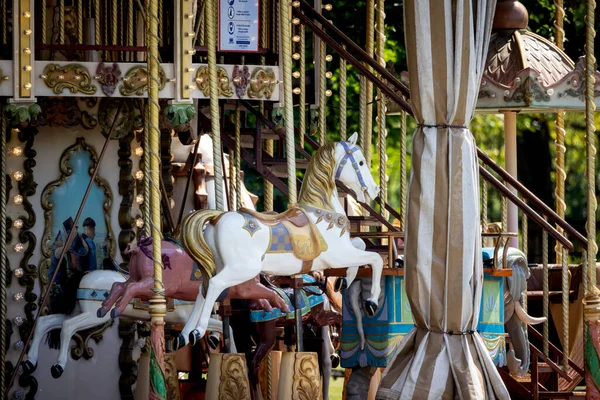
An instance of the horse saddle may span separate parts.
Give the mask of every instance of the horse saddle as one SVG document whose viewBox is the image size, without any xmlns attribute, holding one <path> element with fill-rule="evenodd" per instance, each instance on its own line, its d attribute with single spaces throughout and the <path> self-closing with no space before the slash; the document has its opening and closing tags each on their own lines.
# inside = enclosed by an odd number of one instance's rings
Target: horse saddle
<svg viewBox="0 0 600 400">
<path fill-rule="evenodd" d="M 249 209 L 241 208 L 239 212 L 249 218 L 257 219 L 263 225 L 269 226 L 270 230 L 270 242 L 267 253 L 281 253 L 292 252 L 295 257 L 303 261 L 303 272 L 310 270 L 312 266 L 312 261 L 328 248 L 327 244 L 320 233 L 316 226 L 303 209 L 297 205 L 293 205 L 286 211 L 280 214 L 265 214 Z"/>
</svg>

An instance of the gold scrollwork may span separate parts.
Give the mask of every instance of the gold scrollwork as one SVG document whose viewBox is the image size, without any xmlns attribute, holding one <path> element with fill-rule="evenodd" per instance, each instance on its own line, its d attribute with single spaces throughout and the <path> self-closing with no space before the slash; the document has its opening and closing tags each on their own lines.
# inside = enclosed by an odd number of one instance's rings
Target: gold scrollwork
<svg viewBox="0 0 600 400">
<path fill-rule="evenodd" d="M 56 189 L 65 183 L 70 176 L 75 172 L 70 160 L 74 154 L 81 151 L 85 151 L 89 153 L 91 161 L 89 168 L 90 177 L 98 163 L 98 156 L 93 148 L 86 143 L 83 137 L 76 138 L 76 143 L 66 149 L 61 156 L 59 163 L 60 175 L 58 179 L 47 184 L 41 195 L 41 205 L 44 211 L 44 219 L 45 223 L 44 232 L 42 237 L 41 250 L 42 255 L 40 264 L 39 273 L 40 282 L 43 290 L 48 283 L 48 269 L 51 265 L 53 237 L 52 233 L 53 211 L 55 205 L 52 199 L 52 195 Z M 109 183 L 98 175 L 96 175 L 95 182 L 100 188 L 104 195 L 102 206 L 106 228 L 107 253 L 109 257 L 114 258 L 116 252 L 110 218 L 112 201 L 113 199 Z"/>
<path fill-rule="evenodd" d="M 229 97 L 233 96 L 234 92 L 232 87 L 231 82 L 226 70 L 222 67 L 217 67 L 218 83 L 219 95 Z M 198 90 L 202 92 L 204 96 L 210 96 L 209 71 L 208 66 L 203 66 L 198 68 L 195 79 Z"/>
<path fill-rule="evenodd" d="M 251 400 L 247 376 L 245 360 L 243 356 L 238 354 L 224 354 L 223 357 L 221 367 L 221 379 L 219 389 L 219 400 Z"/>
<path fill-rule="evenodd" d="M 48 64 L 44 69 L 42 77 L 46 85 L 53 90 L 54 93 L 60 95 L 65 89 L 69 89 L 74 94 L 79 92 L 90 95 L 94 94 L 97 90 L 96 86 L 92 85 L 92 78 L 86 67 L 79 64 L 69 64 L 62 66 L 58 64 Z"/>
<path fill-rule="evenodd" d="M 148 85 L 150 78 L 146 67 L 139 66 L 130 68 L 123 79 L 123 83 L 119 89 L 122 96 L 130 96 L 134 95 L 141 96 L 148 90 Z M 159 90 L 161 90 L 165 87 L 167 80 L 166 75 L 162 67 L 159 67 Z"/>
<path fill-rule="evenodd" d="M 250 83 L 248 91 L 248 97 L 253 98 L 261 98 L 270 99 L 275 89 L 277 83 L 273 69 L 259 67 L 254 69 L 251 76 Z"/>
<path fill-rule="evenodd" d="M 293 400 L 307 400 L 320 399 L 321 397 L 320 378 L 316 354 L 312 353 L 295 353 L 294 374 L 294 378 L 292 391 L 293 395 Z"/>
</svg>

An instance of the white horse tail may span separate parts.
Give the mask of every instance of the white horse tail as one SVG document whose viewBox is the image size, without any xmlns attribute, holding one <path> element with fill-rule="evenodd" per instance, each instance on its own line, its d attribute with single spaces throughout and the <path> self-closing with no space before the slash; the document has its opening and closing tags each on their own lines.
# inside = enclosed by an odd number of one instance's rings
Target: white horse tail
<svg viewBox="0 0 600 400">
<path fill-rule="evenodd" d="M 190 214 L 183 220 L 180 234 L 183 245 L 186 251 L 198 264 L 203 280 L 203 293 L 207 292 L 209 280 L 216 274 L 216 267 L 213 253 L 205 239 L 203 233 L 205 224 L 211 222 L 224 213 L 223 211 L 211 210 L 200 210 Z"/>
</svg>

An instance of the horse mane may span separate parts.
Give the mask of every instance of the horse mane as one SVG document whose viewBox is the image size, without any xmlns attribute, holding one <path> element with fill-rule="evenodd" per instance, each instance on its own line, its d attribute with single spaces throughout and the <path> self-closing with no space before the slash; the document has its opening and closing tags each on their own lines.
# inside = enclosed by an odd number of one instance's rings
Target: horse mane
<svg viewBox="0 0 600 400">
<path fill-rule="evenodd" d="M 334 175 L 336 142 L 330 142 L 320 147 L 310 161 L 302 184 L 298 203 L 329 210 L 333 210 L 333 206 L 330 203 L 330 199 L 335 189 Z"/>
</svg>

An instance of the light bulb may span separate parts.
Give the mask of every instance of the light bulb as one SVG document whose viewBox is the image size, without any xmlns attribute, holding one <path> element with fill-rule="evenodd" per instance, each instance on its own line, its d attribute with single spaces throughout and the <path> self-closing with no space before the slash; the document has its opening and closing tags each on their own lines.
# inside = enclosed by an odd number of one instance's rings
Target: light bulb
<svg viewBox="0 0 600 400">
<path fill-rule="evenodd" d="M 144 202 L 144 198 L 143 195 L 139 194 L 136 197 L 136 203 L 138 204 L 142 204 Z"/>
<path fill-rule="evenodd" d="M 299 60 L 301 56 L 300 55 L 299 53 L 294 53 L 292 56 L 293 59 L 295 60 Z"/>
<path fill-rule="evenodd" d="M 22 155 L 23 151 L 23 148 L 19 146 L 15 146 L 12 150 L 11 154 L 14 156 L 18 156 Z"/>
<path fill-rule="evenodd" d="M 332 91 L 330 90 L 326 90 L 325 94 L 328 98 L 329 97 L 332 95 Z"/>
<path fill-rule="evenodd" d="M 144 174 L 143 171 L 140 170 L 135 173 L 135 178 L 139 180 L 143 179 L 144 178 Z"/>
<path fill-rule="evenodd" d="M 21 181 L 23 179 L 24 175 L 22 171 L 15 171 L 12 175 L 13 179 L 16 181 Z"/>
<path fill-rule="evenodd" d="M 16 301 L 20 301 L 24 299 L 24 296 L 22 292 L 18 292 L 13 295 L 13 299 Z"/>
<path fill-rule="evenodd" d="M 330 78 L 332 77 L 332 73 L 333 72 L 329 71 L 327 72 L 326 73 L 326 78 Z"/>
<path fill-rule="evenodd" d="M 24 224 L 23 220 L 19 219 L 16 219 L 13 223 L 13 227 L 17 228 L 15 229 L 20 229 L 22 228 Z"/>
<path fill-rule="evenodd" d="M 326 4 L 323 6 L 323 10 L 324 9 L 327 11 L 331 11 L 333 7 L 332 6 L 331 4 Z"/>
<path fill-rule="evenodd" d="M 331 62 L 333 58 L 332 55 L 326 55 L 325 59 L 326 59 L 327 62 Z"/>
<path fill-rule="evenodd" d="M 144 153 L 143 148 L 141 147 L 136 147 L 134 151 L 137 156 L 141 157 Z"/>
<path fill-rule="evenodd" d="M 24 321 L 24 318 L 20 316 L 18 316 L 14 318 L 13 321 L 16 326 L 20 326 L 23 325 Z"/>
<path fill-rule="evenodd" d="M 139 218 L 137 218 L 136 221 L 136 225 L 138 228 L 142 228 L 144 225 L 144 223 L 143 219 Z"/>
<path fill-rule="evenodd" d="M 299 76 L 301 76 L 299 71 L 295 71 L 294 73 L 293 71 L 293 77 L 297 79 L 301 77 Z"/>
<path fill-rule="evenodd" d="M 17 243 L 16 245 L 15 243 L 14 249 L 16 252 L 20 252 L 24 250 L 25 247 L 23 243 Z"/>
<path fill-rule="evenodd" d="M 16 342 L 15 342 L 14 346 L 15 350 L 20 351 L 22 351 L 24 347 L 24 342 L 20 340 Z"/>
<path fill-rule="evenodd" d="M 298 87 L 297 87 L 293 89 L 293 93 L 297 95 L 299 95 L 301 93 L 301 89 Z"/>
<path fill-rule="evenodd" d="M 293 20 L 292 18 L 292 22 L 294 25 L 298 25 L 300 23 L 300 19 L 298 18 L 294 18 Z"/>
<path fill-rule="evenodd" d="M 21 195 L 17 195 L 13 197 L 13 202 L 18 205 L 23 203 L 23 197 Z"/>
<path fill-rule="evenodd" d="M 300 42 L 301 39 L 299 35 L 294 35 L 296 36 L 293 36 L 292 40 L 297 43 Z"/>
<path fill-rule="evenodd" d="M 14 273 L 15 277 L 19 278 L 23 276 L 24 274 L 24 270 L 22 268 L 18 268 L 14 270 Z"/>
</svg>

